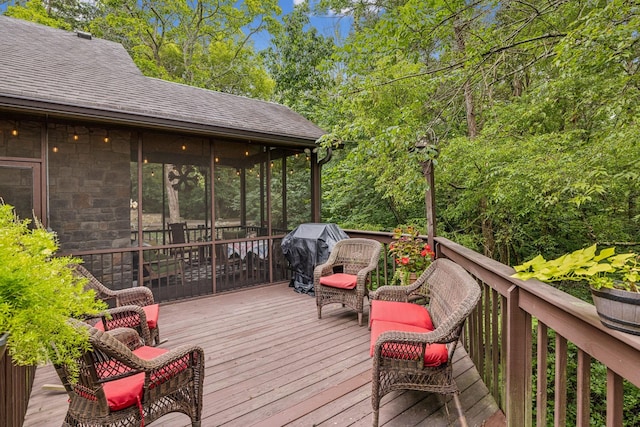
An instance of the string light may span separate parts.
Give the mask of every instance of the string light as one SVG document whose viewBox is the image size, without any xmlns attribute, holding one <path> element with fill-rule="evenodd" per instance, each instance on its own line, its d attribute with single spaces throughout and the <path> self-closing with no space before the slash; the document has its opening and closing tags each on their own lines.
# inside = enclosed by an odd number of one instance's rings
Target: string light
<svg viewBox="0 0 640 427">
<path fill-rule="evenodd" d="M 187 148 L 187 147 L 184 143 L 181 147 L 181 148 L 184 152 Z"/>
<path fill-rule="evenodd" d="M 53 146 L 52 149 L 53 152 L 56 153 L 59 151 L 59 150 L 57 146 Z"/>
<path fill-rule="evenodd" d="M 11 135 L 15 137 L 18 136 L 19 133 L 17 127 L 16 123 L 14 121 L 14 125 L 11 131 Z"/>
</svg>

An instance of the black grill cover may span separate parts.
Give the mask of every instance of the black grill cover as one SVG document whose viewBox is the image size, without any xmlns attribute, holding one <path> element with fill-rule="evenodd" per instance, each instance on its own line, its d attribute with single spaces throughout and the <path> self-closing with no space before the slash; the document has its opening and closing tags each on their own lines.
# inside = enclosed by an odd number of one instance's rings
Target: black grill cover
<svg viewBox="0 0 640 427">
<path fill-rule="evenodd" d="M 293 276 L 289 285 L 297 292 L 314 295 L 313 282 L 313 273 L 315 266 L 326 262 L 336 242 L 350 237 L 334 223 L 306 223 L 300 225 L 283 238 L 281 245 L 283 252 L 293 271 Z"/>
</svg>

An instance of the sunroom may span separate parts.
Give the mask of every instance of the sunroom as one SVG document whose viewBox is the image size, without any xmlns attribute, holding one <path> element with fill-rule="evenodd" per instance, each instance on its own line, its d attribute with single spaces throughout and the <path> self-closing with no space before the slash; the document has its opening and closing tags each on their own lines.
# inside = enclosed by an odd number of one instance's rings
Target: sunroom
<svg viewBox="0 0 640 427">
<path fill-rule="evenodd" d="M 111 287 L 130 287 L 132 282 L 151 286 L 159 300 L 191 297 L 249 285 L 284 280 L 287 274 L 276 250 L 283 235 L 299 223 L 319 221 L 319 166 L 331 156 L 330 152 L 319 153 L 315 142 L 325 131 L 282 105 L 144 77 L 121 45 L 80 33 L 73 33 L 1 16 L 0 23 L 3 57 L 0 68 L 0 193 L 4 201 L 15 206 L 20 217 L 35 217 L 58 235 L 62 253 L 83 257 L 88 267 Z"/>
</svg>

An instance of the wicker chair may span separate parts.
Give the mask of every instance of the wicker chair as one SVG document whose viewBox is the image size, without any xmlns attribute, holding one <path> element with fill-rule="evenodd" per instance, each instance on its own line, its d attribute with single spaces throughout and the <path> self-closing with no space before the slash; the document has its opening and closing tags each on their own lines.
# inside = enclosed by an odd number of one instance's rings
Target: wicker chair
<svg viewBox="0 0 640 427">
<path fill-rule="evenodd" d="M 452 395 L 460 417 L 461 426 L 466 424 L 458 396 L 459 392 L 452 374 L 452 359 L 465 321 L 477 304 L 481 294 L 480 286 L 462 267 L 447 259 L 437 259 L 411 286 L 383 286 L 370 294 L 371 351 L 373 356 L 372 389 L 373 425 L 378 426 L 379 408 L 381 397 L 394 390 L 416 390 Z M 424 315 L 430 325 L 412 322 Z M 428 302 L 426 307 L 409 301 Z"/>
<path fill-rule="evenodd" d="M 153 293 L 149 288 L 142 286 L 119 290 L 112 290 L 103 285 L 96 277 L 83 266 L 78 264 L 70 264 L 76 273 L 88 280 L 84 288 L 94 290 L 97 298 L 102 300 L 114 308 L 107 311 L 107 315 L 103 315 L 97 324 L 95 320 L 91 325 L 99 329 L 109 330 L 120 327 L 126 327 L 135 329 L 148 345 L 158 345 L 160 341 L 158 321 L 159 311 L 159 305 L 155 303 Z"/>
<path fill-rule="evenodd" d="M 200 426 L 203 399 L 204 353 L 200 347 L 185 345 L 169 350 L 142 345 L 140 338 L 133 329 L 121 328 L 106 332 L 81 324 L 88 329 L 90 348 L 77 361 L 79 369 L 78 381 L 70 382 L 70 373 L 74 369 L 64 365 L 54 366 L 69 396 L 69 408 L 62 426 L 107 426 L 118 427 L 146 425 L 171 412 L 179 412 L 190 416 L 192 426 Z"/>
<path fill-rule="evenodd" d="M 351 238 L 338 241 L 331 252 L 326 263 L 316 266 L 314 270 L 314 289 L 316 300 L 318 318 L 321 319 L 322 306 L 333 303 L 340 303 L 351 308 L 357 312 L 359 325 L 362 326 L 363 311 L 364 305 L 363 300 L 368 294 L 367 281 L 369 273 L 377 268 L 382 245 L 375 240 L 358 238 Z"/>
</svg>

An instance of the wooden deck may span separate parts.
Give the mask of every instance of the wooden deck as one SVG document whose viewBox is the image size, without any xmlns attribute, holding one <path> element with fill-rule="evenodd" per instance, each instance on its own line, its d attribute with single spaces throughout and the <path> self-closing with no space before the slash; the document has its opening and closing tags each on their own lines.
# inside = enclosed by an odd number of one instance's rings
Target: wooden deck
<svg viewBox="0 0 640 427">
<path fill-rule="evenodd" d="M 305 294 L 296 293 L 284 283 L 161 306 L 160 337 L 168 340 L 161 346 L 169 348 L 186 343 L 196 343 L 204 348 L 206 357 L 206 375 L 204 381 L 203 427 L 224 426 L 370 426 L 372 421 L 371 400 L 371 360 L 369 356 L 369 332 L 366 326 L 358 327 L 356 313 L 337 305 L 323 307 L 323 319 L 317 319 L 315 299 Z M 380 413 L 380 424 L 390 426 L 457 426 L 455 406 L 450 398 L 427 393 L 411 392 L 393 392 L 383 398 Z M 505 425 L 497 406 L 464 350 L 459 347 L 454 368 L 469 426 Z M 24 427 L 61 426 L 68 405 L 66 393 L 46 390 L 43 385 L 61 383 L 50 365 L 38 369 Z M 190 426 L 188 417 L 181 414 L 169 414 L 152 425 L 173 427 Z"/>
</svg>

